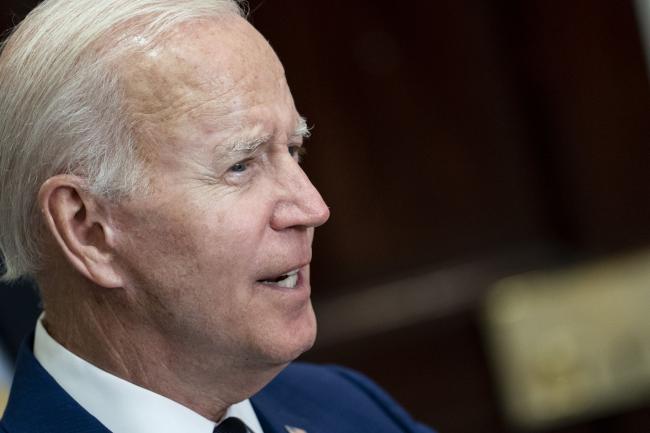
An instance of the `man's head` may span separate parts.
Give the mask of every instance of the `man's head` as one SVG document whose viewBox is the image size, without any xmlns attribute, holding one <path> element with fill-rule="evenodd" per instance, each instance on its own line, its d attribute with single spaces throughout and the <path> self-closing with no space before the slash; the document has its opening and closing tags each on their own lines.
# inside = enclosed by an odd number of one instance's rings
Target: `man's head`
<svg viewBox="0 0 650 433">
<path fill-rule="evenodd" d="M 35 274 L 43 288 L 47 315 L 64 320 L 62 307 L 70 294 L 83 299 L 75 312 L 93 320 L 70 327 L 78 333 L 111 332 L 109 342 L 124 350 L 125 343 L 112 341 L 135 336 L 160 352 L 161 360 L 168 369 L 185 369 L 187 382 L 197 378 L 185 360 L 169 354 L 194 352 L 198 370 L 211 355 L 225 371 L 238 368 L 263 369 L 288 362 L 314 343 L 315 321 L 310 303 L 309 269 L 313 228 L 325 222 L 330 212 L 297 163 L 307 127 L 295 109 L 282 66 L 267 42 L 241 17 L 236 3 L 214 0 L 46 1 L 8 41 L 0 62 L 0 172 L 2 232 L 0 238 L 11 278 L 26 273 Z"/>
<path fill-rule="evenodd" d="M 124 81 L 116 69 L 117 65 L 127 62 L 130 56 L 147 51 L 163 40 L 170 31 L 185 22 L 241 14 L 238 4 L 232 0 L 123 0 L 107 1 L 85 0 L 46 0 L 30 13 L 5 42 L 0 60 L 0 202 L 0 244 L 7 270 L 2 279 L 9 280 L 25 275 L 35 275 L 42 268 L 40 218 L 35 196 L 45 179 L 60 173 L 74 173 L 86 179 L 89 191 L 110 198 L 124 197 L 143 184 L 143 167 L 136 155 L 139 144 L 134 137 L 134 123 L 124 108 Z"/>
</svg>

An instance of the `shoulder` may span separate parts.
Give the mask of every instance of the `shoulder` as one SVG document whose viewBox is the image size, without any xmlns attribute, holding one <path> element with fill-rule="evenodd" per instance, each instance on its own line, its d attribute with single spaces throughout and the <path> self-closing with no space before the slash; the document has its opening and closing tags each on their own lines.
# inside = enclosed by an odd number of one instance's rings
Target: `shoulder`
<svg viewBox="0 0 650 433">
<path fill-rule="evenodd" d="M 31 348 L 33 344 L 33 333 L 22 345 L 17 359 L 15 372 L 8 402 L 0 423 L 0 433 L 110 433 L 105 427 L 77 403 L 49 374 L 36 359 Z"/>
<path fill-rule="evenodd" d="M 431 430 L 413 421 L 409 414 L 375 383 L 360 373 L 344 367 L 332 365 L 322 366 L 304 363 L 293 363 L 277 376 L 256 398 L 266 398 L 291 404 L 294 410 L 303 412 L 304 417 L 321 418 L 324 423 L 335 418 L 340 432 L 340 423 L 347 422 L 358 429 L 363 427 L 364 431 L 389 432 L 432 433 Z"/>
<path fill-rule="evenodd" d="M 367 401 L 383 407 L 389 407 L 396 404 L 388 394 L 366 376 L 351 369 L 336 365 L 319 365 L 297 362 L 290 365 L 270 384 L 286 391 L 299 392 L 320 399 L 328 399 L 331 394 L 336 395 L 337 399 L 347 402 L 354 401 Z"/>
</svg>

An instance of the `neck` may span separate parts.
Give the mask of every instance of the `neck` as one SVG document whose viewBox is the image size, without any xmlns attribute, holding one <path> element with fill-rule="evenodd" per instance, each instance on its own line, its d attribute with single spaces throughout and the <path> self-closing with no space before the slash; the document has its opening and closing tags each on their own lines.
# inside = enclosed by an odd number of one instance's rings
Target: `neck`
<svg viewBox="0 0 650 433">
<path fill-rule="evenodd" d="M 152 324 L 144 322 L 124 300 L 115 299 L 115 293 L 104 294 L 105 289 L 99 288 L 100 296 L 95 290 L 90 298 L 84 294 L 93 291 L 86 288 L 82 293 L 59 293 L 65 303 L 44 297 L 45 314 L 44 325 L 51 336 L 67 349 L 96 366 L 116 376 L 171 399 L 216 422 L 222 418 L 229 406 L 250 397 L 266 385 L 284 366 L 263 366 L 243 368 L 244 363 L 222 358 L 212 349 L 203 352 L 196 347 L 168 338 Z"/>
</svg>

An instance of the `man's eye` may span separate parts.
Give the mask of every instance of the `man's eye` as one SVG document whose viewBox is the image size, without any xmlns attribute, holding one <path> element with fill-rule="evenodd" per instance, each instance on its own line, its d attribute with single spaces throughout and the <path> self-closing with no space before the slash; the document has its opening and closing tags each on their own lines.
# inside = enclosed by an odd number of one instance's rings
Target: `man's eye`
<svg viewBox="0 0 650 433">
<path fill-rule="evenodd" d="M 229 168 L 229 171 L 232 172 L 236 173 L 240 173 L 244 172 L 248 168 L 248 164 L 247 161 L 243 161 L 235 164 Z"/>
<path fill-rule="evenodd" d="M 306 151 L 304 147 L 296 145 L 293 145 L 288 147 L 289 154 L 295 159 L 299 162 L 301 161 L 303 156 L 305 155 Z"/>
</svg>

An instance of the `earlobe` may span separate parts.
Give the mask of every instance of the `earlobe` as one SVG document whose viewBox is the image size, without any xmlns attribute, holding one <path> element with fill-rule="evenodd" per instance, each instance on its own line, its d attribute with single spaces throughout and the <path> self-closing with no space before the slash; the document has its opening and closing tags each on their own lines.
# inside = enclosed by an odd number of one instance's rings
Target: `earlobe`
<svg viewBox="0 0 650 433">
<path fill-rule="evenodd" d="M 38 199 L 45 225 L 56 241 L 62 252 L 74 269 L 99 286 L 110 288 L 122 287 L 122 280 L 115 267 L 112 248 L 110 221 L 99 202 L 84 187 L 83 179 L 73 175 L 57 175 L 44 182 L 40 189 Z"/>
</svg>

